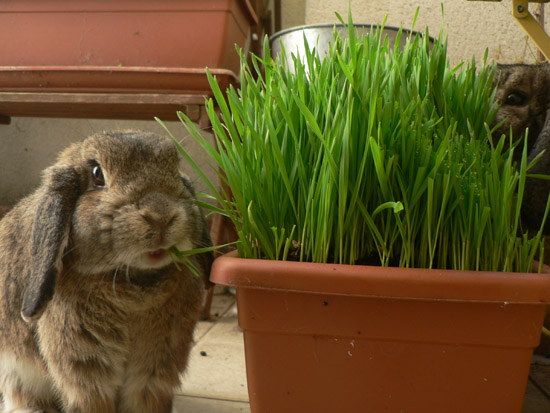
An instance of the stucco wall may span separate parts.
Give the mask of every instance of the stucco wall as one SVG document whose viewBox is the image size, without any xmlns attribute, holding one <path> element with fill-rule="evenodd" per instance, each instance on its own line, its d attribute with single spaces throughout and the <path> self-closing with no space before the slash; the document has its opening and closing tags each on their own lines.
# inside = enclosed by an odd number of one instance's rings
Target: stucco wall
<svg viewBox="0 0 550 413">
<path fill-rule="evenodd" d="M 59 152 L 73 142 L 80 141 L 92 134 L 107 130 L 114 130 L 137 129 L 150 131 L 161 134 L 165 134 L 164 129 L 155 121 L 92 120 L 82 119 L 53 119 L 31 118 L 12 118 L 12 123 L 8 125 L 0 125 L 0 205 L 11 205 L 34 189 L 39 184 L 41 171 L 54 162 Z M 164 122 L 178 140 L 180 140 L 193 155 L 199 164 L 206 166 L 204 159 L 189 137 L 183 125 L 179 122 Z M 205 188 L 196 177 L 190 167 L 182 162 L 182 171 L 194 180 L 198 191 L 204 191 Z M 215 179 L 215 173 L 210 173 L 211 179 Z"/>
<path fill-rule="evenodd" d="M 497 2 L 456 0 L 350 0 L 354 22 L 380 24 L 387 14 L 387 25 L 410 28 L 417 8 L 419 7 L 419 14 L 416 26 L 416 30 L 423 30 L 427 25 L 432 36 L 438 34 L 442 26 L 448 37 L 448 50 L 451 63 L 455 64 L 474 55 L 479 62 L 483 57 L 485 49 L 489 49 L 489 58 L 504 63 L 533 62 L 536 56 L 536 49 L 534 45 L 512 16 L 512 0 Z M 311 24 L 336 21 L 334 14 L 335 10 L 345 17 L 348 9 L 348 0 L 305 0 L 305 24 Z M 536 5 L 531 5 L 530 9 L 534 12 Z M 442 3 L 444 12 L 442 17 Z"/>
<path fill-rule="evenodd" d="M 281 21 L 283 28 L 288 28 L 306 24 L 305 23 L 306 0 L 282 0 L 282 12 Z"/>
</svg>

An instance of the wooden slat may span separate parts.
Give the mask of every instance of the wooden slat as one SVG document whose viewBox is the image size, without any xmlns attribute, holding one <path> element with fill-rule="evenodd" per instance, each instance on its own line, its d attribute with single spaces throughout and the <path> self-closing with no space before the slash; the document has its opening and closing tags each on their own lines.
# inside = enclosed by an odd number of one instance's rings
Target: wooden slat
<svg viewBox="0 0 550 413">
<path fill-rule="evenodd" d="M 170 94 L 128 93 L 70 93 L 18 92 L 14 93 L 8 92 L 0 92 L 0 102 L 4 103 L 29 102 L 49 102 L 53 103 L 64 102 L 68 103 L 73 102 L 104 103 L 102 102 L 111 103 L 173 103 L 200 104 L 204 104 L 204 96 L 195 94 Z"/>
<path fill-rule="evenodd" d="M 29 117 L 58 117 L 81 118 L 124 119 L 151 119 L 155 116 L 167 120 L 173 120 L 177 119 L 176 111 L 183 111 L 194 121 L 204 123 L 205 112 L 200 109 L 204 105 L 205 97 L 200 95 L 170 94 L 139 94 L 117 93 L 28 93 L 22 92 L 16 93 L 0 92 L 0 116 L 5 118 L 18 116 Z"/>
</svg>

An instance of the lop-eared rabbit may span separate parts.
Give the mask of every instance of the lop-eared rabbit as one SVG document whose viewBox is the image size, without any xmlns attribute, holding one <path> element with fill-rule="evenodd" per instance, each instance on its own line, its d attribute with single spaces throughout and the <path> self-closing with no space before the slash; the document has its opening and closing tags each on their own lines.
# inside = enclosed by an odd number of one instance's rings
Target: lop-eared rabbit
<svg viewBox="0 0 550 413">
<path fill-rule="evenodd" d="M 144 132 L 126 131 L 97 134 L 69 147 L 61 153 L 56 163 L 44 171 L 41 187 L 17 204 L 0 222 L 0 390 L 6 412 L 81 412 L 98 413 L 121 412 L 171 412 L 173 389 L 180 383 L 180 374 L 184 371 L 192 342 L 194 328 L 199 316 L 212 258 L 211 252 L 190 257 L 201 278 L 182 264 L 175 265 L 167 249 L 174 246 L 181 250 L 212 245 L 204 218 L 196 203 L 193 187 L 178 171 L 179 159 L 177 149 L 170 139 Z"/>
</svg>

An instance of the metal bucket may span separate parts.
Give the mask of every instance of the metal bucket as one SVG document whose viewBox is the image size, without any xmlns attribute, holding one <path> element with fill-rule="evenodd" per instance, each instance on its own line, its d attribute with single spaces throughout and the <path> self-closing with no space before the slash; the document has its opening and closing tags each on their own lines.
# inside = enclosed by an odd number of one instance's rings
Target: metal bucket
<svg viewBox="0 0 550 413">
<path fill-rule="evenodd" d="M 285 50 L 289 68 L 292 72 L 294 69 L 294 64 L 292 60 L 292 55 L 299 56 L 302 61 L 305 61 L 305 49 L 304 36 L 306 39 L 311 51 L 314 46 L 321 59 L 329 52 L 329 45 L 333 40 L 333 33 L 335 29 L 339 32 L 340 37 L 344 38 L 348 37 L 347 27 L 341 24 L 320 24 L 316 25 L 300 26 L 278 32 L 272 35 L 270 39 L 271 53 L 273 58 L 282 55 L 281 43 Z M 354 24 L 356 35 L 361 37 L 376 29 L 377 25 L 369 24 Z M 399 28 L 385 26 L 383 32 L 383 36 L 387 36 L 390 47 L 394 47 L 396 38 Z M 411 31 L 403 28 L 400 47 L 403 48 Z M 423 34 L 418 32 L 412 31 L 414 36 L 418 35 L 423 36 Z M 430 37 L 430 44 L 433 44 L 433 38 Z"/>
</svg>

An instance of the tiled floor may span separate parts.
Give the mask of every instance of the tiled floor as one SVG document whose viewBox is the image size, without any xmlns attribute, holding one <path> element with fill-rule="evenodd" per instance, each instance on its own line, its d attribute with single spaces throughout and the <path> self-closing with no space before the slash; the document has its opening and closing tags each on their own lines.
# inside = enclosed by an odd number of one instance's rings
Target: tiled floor
<svg viewBox="0 0 550 413">
<path fill-rule="evenodd" d="M 218 293 L 214 297 L 211 314 L 215 315 L 212 321 L 200 322 L 195 333 L 195 339 L 196 343 L 192 352 L 190 363 L 183 381 L 183 385 L 175 399 L 174 408 L 174 413 L 192 412 L 197 413 L 225 413 L 250 412 L 248 401 L 242 331 L 238 328 L 234 296 Z M 550 413 L 550 359 L 540 359 L 541 364 L 534 364 L 531 369 L 530 379 L 528 384 L 524 406 L 522 413 Z"/>
<path fill-rule="evenodd" d="M 530 375 L 528 384 L 522 413 L 550 413 L 550 360 L 537 357 L 535 357 L 534 362 L 531 367 Z"/>
<path fill-rule="evenodd" d="M 174 413 L 192 412 L 197 413 L 223 413 L 250 412 L 247 390 L 243 338 L 242 332 L 238 326 L 234 296 L 216 292 L 211 309 L 212 321 L 200 321 L 195 331 L 195 343 L 187 370 L 182 381 L 182 387 L 177 393 L 174 402 Z"/>
<path fill-rule="evenodd" d="M 215 294 L 212 308 L 213 321 L 200 322 L 195 332 L 195 342 L 190 361 L 182 386 L 175 397 L 173 413 L 231 413 L 250 412 L 248 401 L 242 331 L 238 328 L 235 301 L 233 295 Z M 540 363 L 533 364 L 527 389 L 525 401 L 522 413 L 550 413 L 550 359 L 540 359 Z"/>
</svg>

